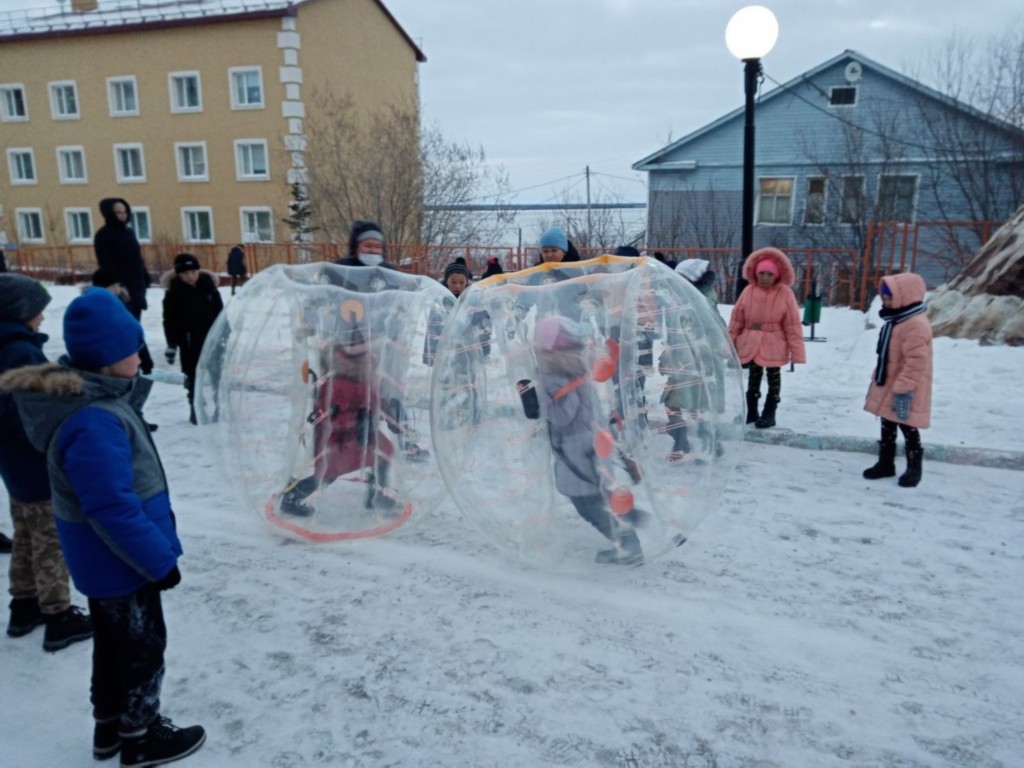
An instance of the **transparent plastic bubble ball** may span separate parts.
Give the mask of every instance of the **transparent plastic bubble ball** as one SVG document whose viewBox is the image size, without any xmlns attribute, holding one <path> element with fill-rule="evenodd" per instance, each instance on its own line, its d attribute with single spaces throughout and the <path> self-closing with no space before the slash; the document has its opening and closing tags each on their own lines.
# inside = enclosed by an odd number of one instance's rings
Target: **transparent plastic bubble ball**
<svg viewBox="0 0 1024 768">
<path fill-rule="evenodd" d="M 685 279 L 654 260 L 603 256 L 589 261 L 541 265 L 518 273 L 495 276 L 473 286 L 458 302 L 437 345 L 431 389 L 432 438 L 441 472 L 457 506 L 497 548 L 519 560 L 546 570 L 575 570 L 600 564 L 633 565 L 659 557 L 683 543 L 700 521 L 714 509 L 736 463 L 743 434 L 744 412 L 740 366 L 718 310 Z"/>
<path fill-rule="evenodd" d="M 209 333 L 197 371 L 195 404 L 202 435 L 227 476 L 234 480 L 245 503 L 280 534 L 311 541 L 351 540 L 383 535 L 433 507 L 446 495 L 429 443 L 429 369 L 424 355 L 428 317 L 443 325 L 453 301 L 449 292 L 435 280 L 378 267 L 353 267 L 322 263 L 297 266 L 278 265 L 256 274 L 228 304 Z"/>
</svg>

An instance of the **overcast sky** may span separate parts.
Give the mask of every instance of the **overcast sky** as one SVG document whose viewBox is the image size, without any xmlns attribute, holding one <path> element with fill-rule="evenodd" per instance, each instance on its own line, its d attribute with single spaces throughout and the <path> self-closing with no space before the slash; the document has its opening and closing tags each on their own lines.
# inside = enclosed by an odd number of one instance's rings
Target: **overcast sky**
<svg viewBox="0 0 1024 768">
<path fill-rule="evenodd" d="M 593 172 L 592 191 L 608 199 L 646 200 L 643 176 L 630 170 L 634 162 L 743 104 L 742 66 L 725 47 L 724 30 L 731 15 L 747 3 L 719 0 L 384 0 L 385 4 L 429 58 L 420 71 L 423 119 L 439 125 L 446 138 L 482 146 L 490 160 L 506 167 L 520 202 L 545 202 L 573 185 L 571 196 L 584 199 L 583 170 L 588 164 Z M 982 44 L 1024 21 L 1021 0 L 767 0 L 780 25 L 779 41 L 763 61 L 766 75 L 782 83 L 850 48 L 899 71 L 921 63 L 955 32 Z M 0 0 L 0 11 L 54 3 L 37 0 Z"/>
</svg>

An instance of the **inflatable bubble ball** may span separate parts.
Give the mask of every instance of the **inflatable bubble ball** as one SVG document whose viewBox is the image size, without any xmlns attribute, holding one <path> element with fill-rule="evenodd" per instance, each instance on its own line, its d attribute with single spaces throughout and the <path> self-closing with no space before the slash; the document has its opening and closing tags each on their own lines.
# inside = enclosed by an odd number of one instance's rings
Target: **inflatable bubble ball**
<svg viewBox="0 0 1024 768">
<path fill-rule="evenodd" d="M 450 293 L 435 280 L 380 267 L 353 267 L 322 263 L 296 266 L 277 265 L 255 275 L 222 312 L 206 340 L 197 373 L 195 404 L 201 432 L 227 477 L 235 479 L 244 502 L 276 530 L 288 536 L 311 541 L 358 539 L 385 534 L 439 503 L 446 491 L 429 448 L 429 368 L 426 355 L 428 319 L 442 327 L 454 302 Z"/>
<path fill-rule="evenodd" d="M 493 276 L 471 287 L 455 306 L 436 347 L 431 386 L 431 434 L 441 473 L 458 508 L 502 551 L 538 568 L 560 570 L 641 564 L 675 549 L 715 506 L 736 463 L 743 434 L 744 408 L 739 364 L 725 326 L 716 309 L 689 282 L 655 260 L 604 256 L 589 261 L 545 264 L 517 273 Z"/>
</svg>

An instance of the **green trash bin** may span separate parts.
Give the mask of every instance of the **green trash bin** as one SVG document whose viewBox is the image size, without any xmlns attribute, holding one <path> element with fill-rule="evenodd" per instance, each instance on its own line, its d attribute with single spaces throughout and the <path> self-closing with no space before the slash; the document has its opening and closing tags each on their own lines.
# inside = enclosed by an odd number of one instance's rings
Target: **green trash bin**
<svg viewBox="0 0 1024 768">
<path fill-rule="evenodd" d="M 805 299 L 802 324 L 806 326 L 820 323 L 821 319 L 822 303 L 822 298 L 819 296 L 810 296 Z"/>
</svg>

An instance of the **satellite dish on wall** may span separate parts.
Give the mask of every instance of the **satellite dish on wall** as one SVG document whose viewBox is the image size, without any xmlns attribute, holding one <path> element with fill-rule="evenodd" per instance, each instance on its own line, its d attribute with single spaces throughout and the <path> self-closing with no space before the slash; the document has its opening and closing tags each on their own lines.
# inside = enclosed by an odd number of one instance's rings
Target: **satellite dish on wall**
<svg viewBox="0 0 1024 768">
<path fill-rule="evenodd" d="M 847 65 L 844 72 L 845 78 L 848 83 L 856 83 L 861 78 L 862 72 L 862 67 L 860 63 L 855 61 L 851 61 Z"/>
</svg>

